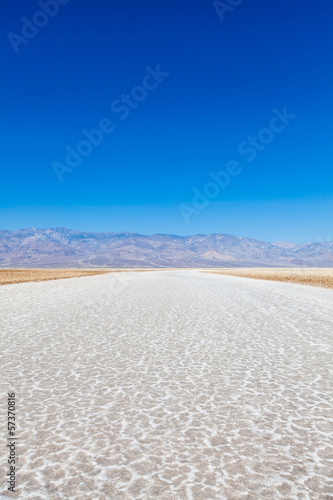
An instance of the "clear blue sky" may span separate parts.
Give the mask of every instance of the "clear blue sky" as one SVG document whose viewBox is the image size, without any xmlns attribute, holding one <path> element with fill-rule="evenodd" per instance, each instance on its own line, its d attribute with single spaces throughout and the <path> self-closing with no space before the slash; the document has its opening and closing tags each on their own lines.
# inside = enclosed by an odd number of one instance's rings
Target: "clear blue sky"
<svg viewBox="0 0 333 500">
<path fill-rule="evenodd" d="M 35 0 L 3 0 L 0 23 L 2 68 L 1 89 L 1 177 L 0 228 L 5 229 L 63 226 L 81 230 L 187 234 L 204 233 L 228 233 L 271 241 L 284 240 L 299 242 L 333 239 L 333 181 L 333 69 L 333 2 L 325 0 L 244 0 L 232 10 L 219 15 L 212 2 L 201 0 L 83 0 L 61 0 L 62 5 L 44 7 L 50 14 L 36 15 L 42 8 Z M 66 165 L 66 145 L 75 148 L 85 138 L 81 131 L 96 129 L 104 117 L 112 121 L 111 130 L 71 172 L 64 172 L 60 183 L 52 166 L 56 162 Z M 205 208 L 194 208 L 194 188 L 202 192 L 211 178 L 208 173 L 223 171 L 230 160 L 237 161 L 241 171 L 211 197 Z M 284 105 L 294 117 L 281 131 L 268 132 L 275 110 L 282 112 Z M 248 151 L 248 137 L 259 137 L 267 142 L 256 142 L 255 159 Z M 179 208 L 180 203 L 195 209 L 186 222 Z M 163 77 L 147 76 L 147 65 L 154 71 L 159 63 Z M 37 31 L 22 18 L 39 23 Z M 120 104 L 131 91 L 136 98 Z M 135 88 L 145 81 L 149 89 Z M 281 128 L 282 121 L 273 123 Z"/>
</svg>

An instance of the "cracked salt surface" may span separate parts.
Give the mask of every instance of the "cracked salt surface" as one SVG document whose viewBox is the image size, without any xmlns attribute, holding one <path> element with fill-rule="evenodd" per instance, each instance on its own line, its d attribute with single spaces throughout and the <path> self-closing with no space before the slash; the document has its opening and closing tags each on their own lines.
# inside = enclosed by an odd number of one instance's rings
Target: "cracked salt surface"
<svg viewBox="0 0 333 500">
<path fill-rule="evenodd" d="M 16 391 L 18 423 L 18 498 L 27 499 L 254 499 L 332 499 L 333 445 L 331 372 L 333 291 L 296 285 L 206 274 L 193 271 L 165 271 L 158 272 L 113 274 L 56 281 L 3 286 L 0 290 L 1 310 L 1 395 L 5 409 L 7 391 Z M 0 448 L 2 471 L 1 498 L 8 498 L 5 488 L 6 450 L 4 445 Z"/>
</svg>

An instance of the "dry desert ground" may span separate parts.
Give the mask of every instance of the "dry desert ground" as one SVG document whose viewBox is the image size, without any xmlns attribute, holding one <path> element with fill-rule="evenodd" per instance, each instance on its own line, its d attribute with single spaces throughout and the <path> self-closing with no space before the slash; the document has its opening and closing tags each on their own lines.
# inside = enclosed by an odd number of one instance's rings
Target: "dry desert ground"
<svg viewBox="0 0 333 500">
<path fill-rule="evenodd" d="M 332 479 L 333 428 L 332 407 L 333 293 L 329 289 L 184 270 L 180 271 L 119 272 L 70 279 L 3 285 L 0 289 L 1 312 L 0 333 L 2 413 L 5 425 L 5 394 L 15 391 L 17 404 L 17 494 L 6 491 L 7 447 L 0 447 L 1 498 L 17 498 L 27 500 L 71 499 L 80 500 L 203 500 L 308 500 L 333 498 Z"/>
<path fill-rule="evenodd" d="M 51 280 L 64 279 L 77 277 L 90 276 L 121 271 L 117 269 L 49 269 L 0 269 L 0 285 L 30 282 L 48 281 Z M 134 271 L 134 270 L 121 269 L 122 272 Z M 142 269 L 136 269 L 135 271 L 142 271 Z"/>
<path fill-rule="evenodd" d="M 248 278 L 266 280 L 295 283 L 306 285 L 323 287 L 326 288 L 333 288 L 333 268 L 230 268 L 226 269 L 215 269 L 208 270 L 205 272 Z"/>
<path fill-rule="evenodd" d="M 333 268 L 225 268 L 223 269 L 220 268 L 216 269 L 206 269 L 201 271 L 205 272 L 256 279 L 278 281 L 282 281 L 326 288 L 333 288 Z M 52 280 L 86 276 L 90 276 L 114 272 L 130 272 L 159 271 L 163 269 L 141 268 L 134 269 L 114 268 L 93 269 L 0 269 L 0 285 L 28 282 L 47 281 Z M 181 270 L 175 268 L 166 268 L 165 271 Z"/>
</svg>

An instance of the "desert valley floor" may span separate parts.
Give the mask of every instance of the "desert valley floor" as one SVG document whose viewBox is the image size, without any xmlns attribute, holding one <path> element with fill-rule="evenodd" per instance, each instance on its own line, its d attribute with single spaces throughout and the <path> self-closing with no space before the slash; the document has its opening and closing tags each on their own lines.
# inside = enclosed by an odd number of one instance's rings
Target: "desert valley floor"
<svg viewBox="0 0 333 500">
<path fill-rule="evenodd" d="M 220 499 L 297 499 L 308 500 L 333 498 L 332 477 L 333 426 L 331 377 L 333 322 L 333 290 L 287 283 L 218 275 L 189 270 L 114 273 L 62 280 L 5 285 L 0 287 L 2 430 L 5 426 L 6 394 L 15 391 L 17 401 L 18 499 L 49 499 L 143 499 L 183 500 Z M 14 498 L 6 491 L 7 451 L 4 438 L 1 450 L 2 480 L 0 498 Z"/>
</svg>

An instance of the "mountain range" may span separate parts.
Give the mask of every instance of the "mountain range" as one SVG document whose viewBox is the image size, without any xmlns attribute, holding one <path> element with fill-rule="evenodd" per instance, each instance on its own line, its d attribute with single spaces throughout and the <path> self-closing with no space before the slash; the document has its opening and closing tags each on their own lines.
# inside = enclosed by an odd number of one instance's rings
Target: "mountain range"
<svg viewBox="0 0 333 500">
<path fill-rule="evenodd" d="M 155 267 L 296 267 L 304 266 L 313 267 L 333 267 L 333 242 L 323 242 L 300 244 L 280 241 L 272 243 L 224 234 L 200 234 L 188 236 L 181 236 L 166 234 L 145 235 L 126 232 L 109 232 L 103 233 L 85 232 L 62 228 L 39 229 L 31 228 L 13 231 L 0 230 L 0 268 L 69 267 L 115 267 L 119 268 L 134 267 L 148 268 Z"/>
</svg>

